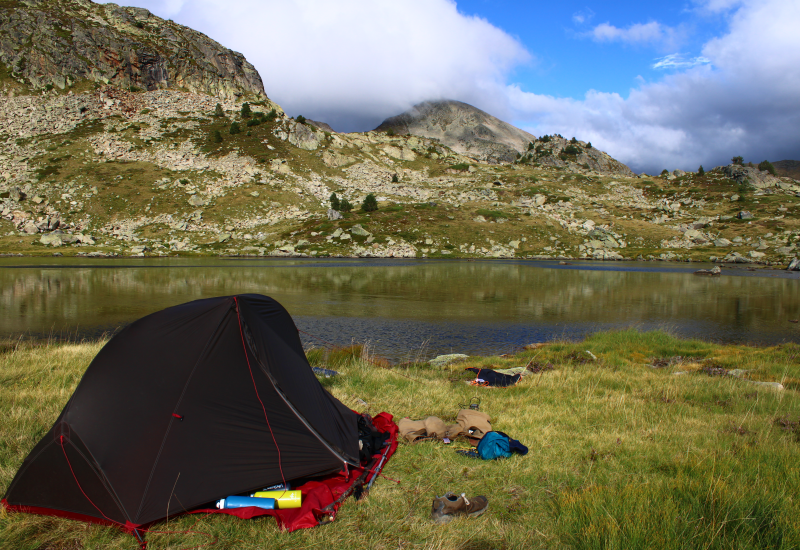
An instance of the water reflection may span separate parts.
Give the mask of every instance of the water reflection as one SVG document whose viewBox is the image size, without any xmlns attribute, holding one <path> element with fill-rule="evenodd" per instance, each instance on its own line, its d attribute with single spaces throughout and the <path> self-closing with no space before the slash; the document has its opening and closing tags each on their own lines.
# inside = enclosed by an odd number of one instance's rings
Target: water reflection
<svg viewBox="0 0 800 550">
<path fill-rule="evenodd" d="M 252 292 L 273 296 L 288 308 L 302 330 L 336 343 L 371 340 L 380 352 L 397 360 L 429 340 L 427 352 L 456 351 L 491 353 L 558 336 L 573 337 L 608 328 L 634 325 L 643 328 L 668 327 L 680 334 L 722 341 L 777 342 L 798 340 L 798 326 L 788 320 L 800 318 L 800 292 L 796 276 L 783 273 L 738 273 L 717 278 L 701 278 L 690 274 L 697 266 L 653 264 L 585 264 L 565 267 L 541 262 L 301 260 L 166 259 L 162 260 L 36 260 L 14 258 L 0 261 L 0 335 L 28 332 L 37 335 L 66 331 L 92 336 L 115 328 L 164 307 L 203 297 Z"/>
</svg>

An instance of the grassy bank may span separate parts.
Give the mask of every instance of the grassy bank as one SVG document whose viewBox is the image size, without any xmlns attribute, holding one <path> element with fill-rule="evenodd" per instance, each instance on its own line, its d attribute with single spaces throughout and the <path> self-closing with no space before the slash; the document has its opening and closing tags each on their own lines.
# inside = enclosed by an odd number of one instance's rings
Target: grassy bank
<svg viewBox="0 0 800 550">
<path fill-rule="evenodd" d="M 421 364 L 390 366 L 374 359 L 363 348 L 309 352 L 312 363 L 341 371 L 342 375 L 322 381 L 333 394 L 353 409 L 421 418 L 432 414 L 453 421 L 460 405 L 477 394 L 495 426 L 530 447 L 528 455 L 492 462 L 468 459 L 453 452 L 466 444 L 402 443 L 384 473 L 400 484 L 380 478 L 366 500 L 346 502 L 333 525 L 283 535 L 271 519 L 247 521 L 227 517 L 179 518 L 155 529 L 181 531 L 192 528 L 219 538 L 214 548 L 451 548 L 455 549 L 524 548 L 797 548 L 800 544 L 800 469 L 800 346 L 789 344 L 773 347 L 722 346 L 694 340 L 680 340 L 662 332 L 623 331 L 596 335 L 577 343 L 555 342 L 508 357 L 484 357 L 438 369 Z M 0 489 L 3 493 L 27 453 L 49 428 L 103 342 L 56 345 L 8 344 L 0 349 Z M 2 512 L 0 519 L 0 548 L 133 548 L 133 539 L 115 530 L 71 521 Z M 432 497 L 450 490 L 489 497 L 490 511 L 479 518 L 458 520 L 441 527 L 427 521 Z M 506 367 L 529 365 L 533 372 L 511 389 L 475 388 L 466 384 L 465 366 Z M 150 548 L 188 548 L 208 542 L 206 536 L 150 534 Z M 782 382 L 784 391 L 752 382 Z M 728 374 L 733 368 L 749 371 L 741 379 Z"/>
</svg>

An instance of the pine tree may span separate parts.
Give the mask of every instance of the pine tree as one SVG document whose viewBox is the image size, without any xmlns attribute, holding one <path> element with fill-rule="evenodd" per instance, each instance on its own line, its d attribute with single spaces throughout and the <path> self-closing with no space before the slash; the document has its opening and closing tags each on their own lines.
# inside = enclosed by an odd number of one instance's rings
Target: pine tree
<svg viewBox="0 0 800 550">
<path fill-rule="evenodd" d="M 396 173 L 394 174 L 393 175 L 391 181 L 393 183 L 398 183 L 398 177 Z"/>
<path fill-rule="evenodd" d="M 340 208 L 340 201 L 338 197 L 337 197 L 335 193 L 332 193 L 329 199 L 330 200 L 331 208 L 338 211 Z"/>
<path fill-rule="evenodd" d="M 214 143 L 222 143 L 223 139 L 219 130 L 214 130 L 212 133 L 211 137 L 211 141 Z"/>
<path fill-rule="evenodd" d="M 224 111 L 220 103 L 216 103 L 215 111 L 214 116 L 219 117 L 224 117 L 225 115 Z"/>
<path fill-rule="evenodd" d="M 353 206 L 347 199 L 342 199 L 340 203 L 340 210 L 343 212 L 349 212 L 352 210 Z"/>
<path fill-rule="evenodd" d="M 252 116 L 252 112 L 250 106 L 248 102 L 246 102 L 242 105 L 240 113 L 242 118 L 249 118 Z"/>
<path fill-rule="evenodd" d="M 697 170 L 698 176 L 704 176 L 705 172 L 703 167 L 704 166 L 700 165 L 698 171 Z"/>
<path fill-rule="evenodd" d="M 240 127 L 238 123 L 239 122 L 233 122 L 230 127 L 229 132 L 231 135 L 240 133 Z"/>
<path fill-rule="evenodd" d="M 362 203 L 361 209 L 365 212 L 370 212 L 378 210 L 378 204 L 374 194 L 370 193 L 365 197 Z"/>
</svg>

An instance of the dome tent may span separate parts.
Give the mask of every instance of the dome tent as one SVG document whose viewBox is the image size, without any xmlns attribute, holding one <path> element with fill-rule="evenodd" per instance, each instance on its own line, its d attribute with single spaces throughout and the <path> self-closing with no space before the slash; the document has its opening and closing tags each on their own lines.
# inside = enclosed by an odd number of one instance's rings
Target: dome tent
<svg viewBox="0 0 800 550">
<path fill-rule="evenodd" d="M 28 455 L 12 481 L 2 501 L 11 509 L 121 525 L 131 530 L 233 494 L 242 493 L 292 479 L 326 474 L 359 465 L 358 416 L 322 388 L 307 362 L 295 325 L 287 311 L 275 300 L 261 295 L 240 295 L 199 300 L 163 310 L 136 321 L 112 338 L 95 357 L 55 424 Z"/>
</svg>

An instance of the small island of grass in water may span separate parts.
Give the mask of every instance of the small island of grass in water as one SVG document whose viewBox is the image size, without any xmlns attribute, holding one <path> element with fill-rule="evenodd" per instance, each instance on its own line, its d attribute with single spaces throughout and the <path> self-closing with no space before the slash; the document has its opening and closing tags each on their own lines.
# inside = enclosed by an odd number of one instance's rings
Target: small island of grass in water
<svg viewBox="0 0 800 550">
<path fill-rule="evenodd" d="M 501 461 L 479 462 L 454 453 L 467 444 L 403 443 L 383 474 L 400 483 L 379 479 L 366 500 L 346 502 L 333 525 L 283 535 L 273 521 L 218 517 L 179 517 L 149 537 L 151 548 L 181 548 L 209 543 L 204 533 L 218 538 L 219 548 L 286 548 L 325 546 L 331 548 L 583 548 L 796 548 L 800 543 L 800 505 L 795 497 L 800 491 L 800 346 L 749 347 L 675 338 L 667 333 L 629 330 L 596 334 L 580 342 L 557 341 L 536 345 L 508 357 L 473 357 L 437 368 L 424 361 L 393 365 L 372 356 L 367 346 L 307 352 L 312 366 L 336 370 L 340 375 L 320 380 L 344 404 L 361 412 L 390 411 L 396 419 L 435 416 L 453 421 L 461 404 L 478 394 L 481 410 L 491 415 L 493 427 L 521 440 L 531 452 Z M 17 341 L 0 346 L 0 491 L 4 492 L 22 461 L 54 421 L 105 341 L 76 344 Z M 72 521 L 3 511 L 0 517 L 0 548 L 130 548 L 130 536 L 116 529 Z M 478 519 L 459 518 L 443 527 L 429 522 L 431 499 L 450 490 L 489 497 L 489 511 Z M 526 366 L 528 374 L 508 389 L 474 387 L 464 383 L 475 377 L 466 367 L 502 369 Z"/>
</svg>

